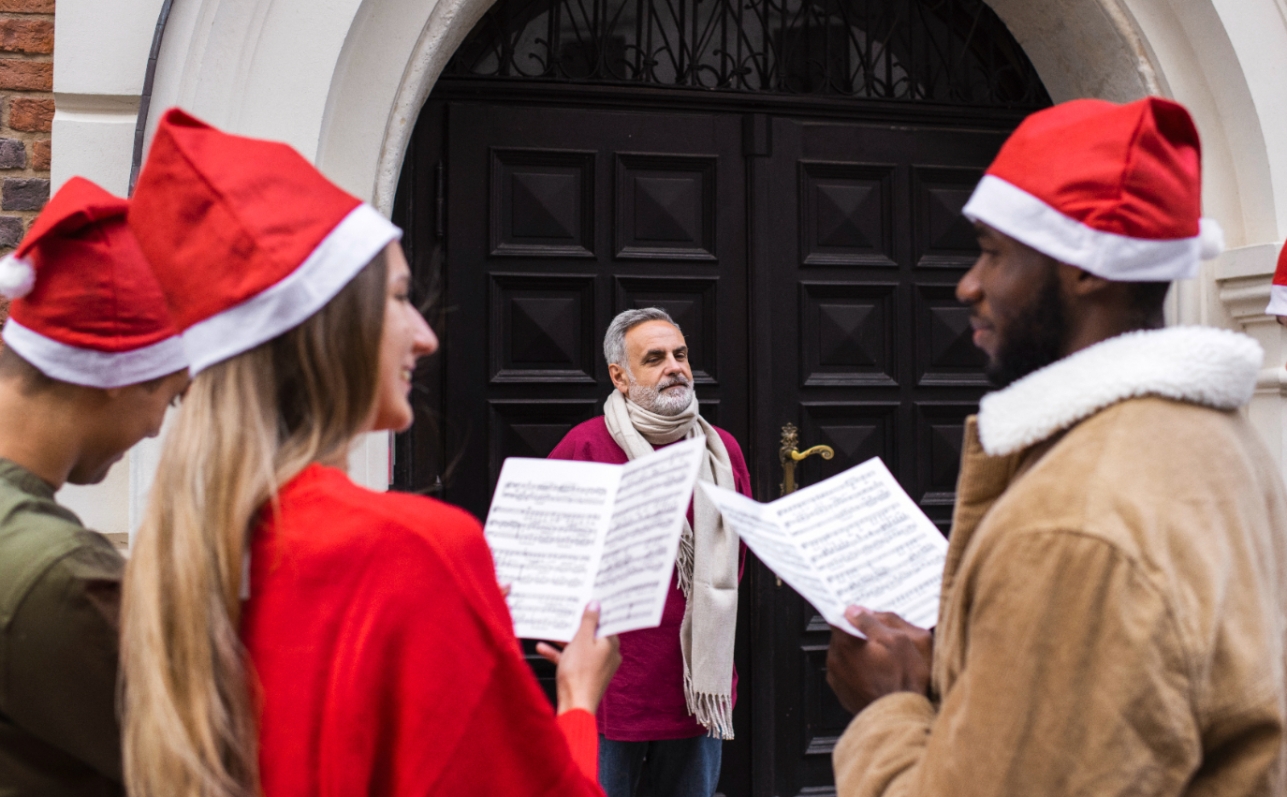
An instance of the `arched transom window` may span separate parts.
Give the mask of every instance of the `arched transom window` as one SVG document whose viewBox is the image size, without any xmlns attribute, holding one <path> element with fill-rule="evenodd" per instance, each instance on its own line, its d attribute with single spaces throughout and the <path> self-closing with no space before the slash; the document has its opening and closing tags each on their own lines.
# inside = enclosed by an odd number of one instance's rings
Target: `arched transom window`
<svg viewBox="0 0 1287 797">
<path fill-rule="evenodd" d="M 1051 102 L 1025 53 L 996 14 L 982 0 L 499 0 L 481 19 L 444 72 L 451 77 L 516 78 L 645 86 L 1037 109 Z"/>
</svg>

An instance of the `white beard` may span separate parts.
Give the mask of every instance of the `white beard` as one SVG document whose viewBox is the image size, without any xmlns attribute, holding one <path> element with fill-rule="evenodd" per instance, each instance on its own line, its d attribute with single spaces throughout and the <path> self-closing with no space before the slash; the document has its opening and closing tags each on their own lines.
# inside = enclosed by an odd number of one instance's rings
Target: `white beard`
<svg viewBox="0 0 1287 797">
<path fill-rule="evenodd" d="M 642 408 L 661 416 L 672 417 L 681 413 L 692 403 L 693 389 L 690 382 L 673 380 L 667 385 L 668 389 L 638 384 L 631 375 L 627 396 L 630 400 Z M 683 385 L 683 388 L 673 389 L 675 384 Z"/>
</svg>

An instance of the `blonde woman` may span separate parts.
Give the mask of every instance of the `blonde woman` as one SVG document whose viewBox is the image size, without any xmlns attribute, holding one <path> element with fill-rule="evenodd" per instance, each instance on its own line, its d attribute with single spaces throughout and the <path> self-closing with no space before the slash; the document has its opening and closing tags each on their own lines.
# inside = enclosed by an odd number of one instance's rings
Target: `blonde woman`
<svg viewBox="0 0 1287 797">
<path fill-rule="evenodd" d="M 127 788 L 137 797 L 269 795 L 597 795 L 594 710 L 619 660 L 615 638 L 595 639 L 597 612 L 587 611 L 580 635 L 562 651 L 543 649 L 558 665 L 557 721 L 522 658 L 479 526 L 470 515 L 430 499 L 364 490 L 342 470 L 356 434 L 408 427 L 412 416 L 407 398 L 415 360 L 436 350 L 438 340 L 408 299 L 409 272 L 393 227 L 373 210 L 338 190 L 287 146 L 224 134 L 174 109 L 163 118 L 134 196 L 130 221 L 165 290 L 192 361 L 193 381 L 168 437 L 146 517 L 128 567 L 123 608 L 124 753 Z"/>
</svg>

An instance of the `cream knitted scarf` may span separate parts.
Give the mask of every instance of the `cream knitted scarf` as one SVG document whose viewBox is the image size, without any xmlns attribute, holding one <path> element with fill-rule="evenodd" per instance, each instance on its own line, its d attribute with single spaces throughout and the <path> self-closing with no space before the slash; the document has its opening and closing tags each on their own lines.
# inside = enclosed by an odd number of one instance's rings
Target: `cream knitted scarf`
<svg viewBox="0 0 1287 797">
<path fill-rule="evenodd" d="M 680 636 L 684 667 L 684 689 L 688 710 L 713 737 L 732 740 L 732 677 L 738 593 L 739 539 L 733 531 L 724 526 L 718 510 L 700 490 L 694 492 L 694 526 L 685 523 L 676 564 L 679 585 L 687 600 Z M 648 411 L 614 390 L 605 404 L 605 422 L 613 438 L 631 460 L 653 453 L 653 446 L 705 435 L 707 453 L 698 478 L 726 489 L 736 489 L 729 455 L 718 432 L 699 415 L 696 396 L 681 414 L 668 417 Z"/>
</svg>

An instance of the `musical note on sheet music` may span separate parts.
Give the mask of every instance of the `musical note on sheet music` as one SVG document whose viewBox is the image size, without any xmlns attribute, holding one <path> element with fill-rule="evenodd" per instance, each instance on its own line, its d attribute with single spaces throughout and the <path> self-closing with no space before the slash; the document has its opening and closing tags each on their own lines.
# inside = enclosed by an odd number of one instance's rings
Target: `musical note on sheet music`
<svg viewBox="0 0 1287 797">
<path fill-rule="evenodd" d="M 732 492 L 702 484 L 729 524 L 765 564 L 809 601 L 829 623 L 861 636 L 842 616 L 849 604 L 896 613 L 917 626 L 930 627 L 936 623 L 942 572 L 948 547 L 945 539 L 899 486 L 880 460 L 875 458 L 824 481 L 764 505 Z"/>
</svg>

